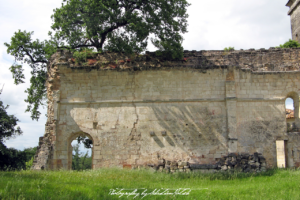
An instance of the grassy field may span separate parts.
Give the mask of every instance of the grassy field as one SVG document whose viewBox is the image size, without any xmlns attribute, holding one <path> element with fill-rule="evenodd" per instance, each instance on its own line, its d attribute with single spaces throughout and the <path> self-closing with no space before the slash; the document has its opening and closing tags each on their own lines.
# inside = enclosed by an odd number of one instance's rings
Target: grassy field
<svg viewBox="0 0 300 200">
<path fill-rule="evenodd" d="M 99 199 L 103 200 L 116 199 L 218 199 L 296 199 L 300 199 L 300 170 L 272 170 L 259 174 L 225 173 L 205 174 L 197 173 L 183 174 L 179 173 L 175 174 L 168 174 L 152 172 L 147 170 L 141 170 L 100 169 L 102 170 L 76 171 L 30 171 L 0 172 L 0 199 L 82 199 Z M 122 193 L 135 191 L 133 189 L 138 189 L 134 194 L 121 196 Z M 121 191 L 119 189 L 128 189 Z M 177 194 L 174 193 L 177 189 Z"/>
</svg>

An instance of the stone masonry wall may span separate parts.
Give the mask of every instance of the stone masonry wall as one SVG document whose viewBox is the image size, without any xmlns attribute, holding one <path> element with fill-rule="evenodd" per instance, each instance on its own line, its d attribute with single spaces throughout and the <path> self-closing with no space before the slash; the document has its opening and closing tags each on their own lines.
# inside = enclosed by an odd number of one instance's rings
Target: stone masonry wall
<svg viewBox="0 0 300 200">
<path fill-rule="evenodd" d="M 291 25 L 292 39 L 297 41 L 300 42 L 300 6 L 299 8 L 300 1 L 298 0 L 289 0 L 289 3 L 288 1 L 287 6 L 291 9 L 288 11 L 288 15 L 290 15 L 291 19 Z"/>
<path fill-rule="evenodd" d="M 144 55 L 127 56 L 113 53 L 98 54 L 90 58 L 84 63 L 77 63 L 70 52 L 60 51 L 53 55 L 48 65 L 48 74 L 47 89 L 49 102 L 48 107 L 48 118 L 44 137 L 49 142 L 38 152 L 35 167 L 43 166 L 48 169 L 71 168 L 71 142 L 79 135 L 85 135 L 93 139 L 93 168 L 109 167 L 113 166 L 126 167 L 156 163 L 163 158 L 164 160 L 188 162 L 192 164 L 215 164 L 230 153 L 258 153 L 266 158 L 267 167 L 276 166 L 276 140 L 281 139 L 288 140 L 289 148 L 288 154 L 289 166 L 296 166 L 300 159 L 295 150 L 299 148 L 299 143 L 290 143 L 289 136 L 286 132 L 285 105 L 285 100 L 289 92 L 300 93 L 299 70 L 300 49 L 272 49 L 229 51 L 185 51 L 183 61 L 170 61 L 157 56 L 152 52 L 148 52 Z M 299 118 L 295 122 L 299 127 Z"/>
</svg>

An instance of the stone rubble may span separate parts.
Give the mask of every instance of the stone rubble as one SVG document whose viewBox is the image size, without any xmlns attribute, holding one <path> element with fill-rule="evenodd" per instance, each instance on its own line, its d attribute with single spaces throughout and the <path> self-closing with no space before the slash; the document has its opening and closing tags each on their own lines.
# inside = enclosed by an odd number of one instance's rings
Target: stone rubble
<svg viewBox="0 0 300 200">
<path fill-rule="evenodd" d="M 234 171 L 247 173 L 248 172 L 266 172 L 266 160 L 262 154 L 258 153 L 251 154 L 247 153 L 242 153 L 238 154 L 232 153 L 219 159 L 219 161 L 215 164 L 203 164 L 191 163 L 183 161 L 167 161 L 163 159 L 158 160 L 157 164 L 149 164 L 145 167 L 151 169 L 155 171 L 170 173 L 181 172 L 189 172 L 194 171 L 192 172 L 212 173 L 220 171 Z M 132 169 L 138 168 L 139 169 L 144 167 L 142 166 L 137 166 Z"/>
</svg>

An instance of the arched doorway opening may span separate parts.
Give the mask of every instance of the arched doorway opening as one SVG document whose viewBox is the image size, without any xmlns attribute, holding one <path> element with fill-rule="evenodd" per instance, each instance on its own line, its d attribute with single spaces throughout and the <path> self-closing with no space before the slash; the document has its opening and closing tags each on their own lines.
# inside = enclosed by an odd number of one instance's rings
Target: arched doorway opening
<svg viewBox="0 0 300 200">
<path fill-rule="evenodd" d="M 72 134 L 68 141 L 68 169 L 71 170 L 80 170 L 93 169 L 93 138 L 88 134 L 83 132 L 79 132 L 81 133 Z"/>
</svg>

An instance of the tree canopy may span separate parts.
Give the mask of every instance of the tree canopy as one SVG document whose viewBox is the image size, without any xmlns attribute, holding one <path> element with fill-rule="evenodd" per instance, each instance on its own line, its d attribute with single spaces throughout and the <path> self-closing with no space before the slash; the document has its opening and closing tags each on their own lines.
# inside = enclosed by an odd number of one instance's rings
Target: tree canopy
<svg viewBox="0 0 300 200">
<path fill-rule="evenodd" d="M 9 139 L 22 134 L 22 130 L 17 126 L 17 122 L 20 121 L 13 115 L 9 115 L 6 110 L 7 110 L 8 106 L 4 106 L 3 102 L 0 99 L 0 170 L 13 169 L 18 169 L 25 168 L 25 164 L 26 156 L 25 154 L 15 149 L 11 148 L 7 148 L 4 144 L 5 141 Z M 2 89 L 0 89 L 0 96 L 2 92 Z"/>
<path fill-rule="evenodd" d="M 86 48 L 91 48 L 100 52 L 104 51 L 119 52 L 123 52 L 127 54 L 140 53 L 146 50 L 149 41 L 162 52 L 163 50 L 165 56 L 171 59 L 181 59 L 183 56 L 183 49 L 181 44 L 183 39 L 182 34 L 187 32 L 187 21 L 188 15 L 185 10 L 190 4 L 185 0 L 63 0 L 62 6 L 54 10 L 54 14 L 52 16 L 53 24 L 49 33 L 49 40 L 41 41 L 32 39 L 33 32 L 21 31 L 15 32 L 11 39 L 10 43 L 4 43 L 7 47 L 7 53 L 15 57 L 16 62 L 12 65 L 10 69 L 16 84 L 24 83 L 25 78 L 23 71 L 23 66 L 17 63 L 20 61 L 29 64 L 32 70 L 31 86 L 25 92 L 29 94 L 25 101 L 28 103 L 27 111 L 31 112 L 31 118 L 38 120 L 40 115 L 39 106 L 43 104 L 45 98 L 46 64 L 53 53 L 59 48 L 68 49 L 72 51 L 79 50 Z"/>
<path fill-rule="evenodd" d="M 6 110 L 10 106 L 4 106 L 3 102 L 0 99 L 0 143 L 2 144 L 7 140 L 14 137 L 22 134 L 22 131 L 18 125 L 17 127 L 17 123 L 19 120 L 13 115 L 8 115 L 7 111 Z M 0 96 L 2 92 L 2 89 L 0 89 Z"/>
</svg>

